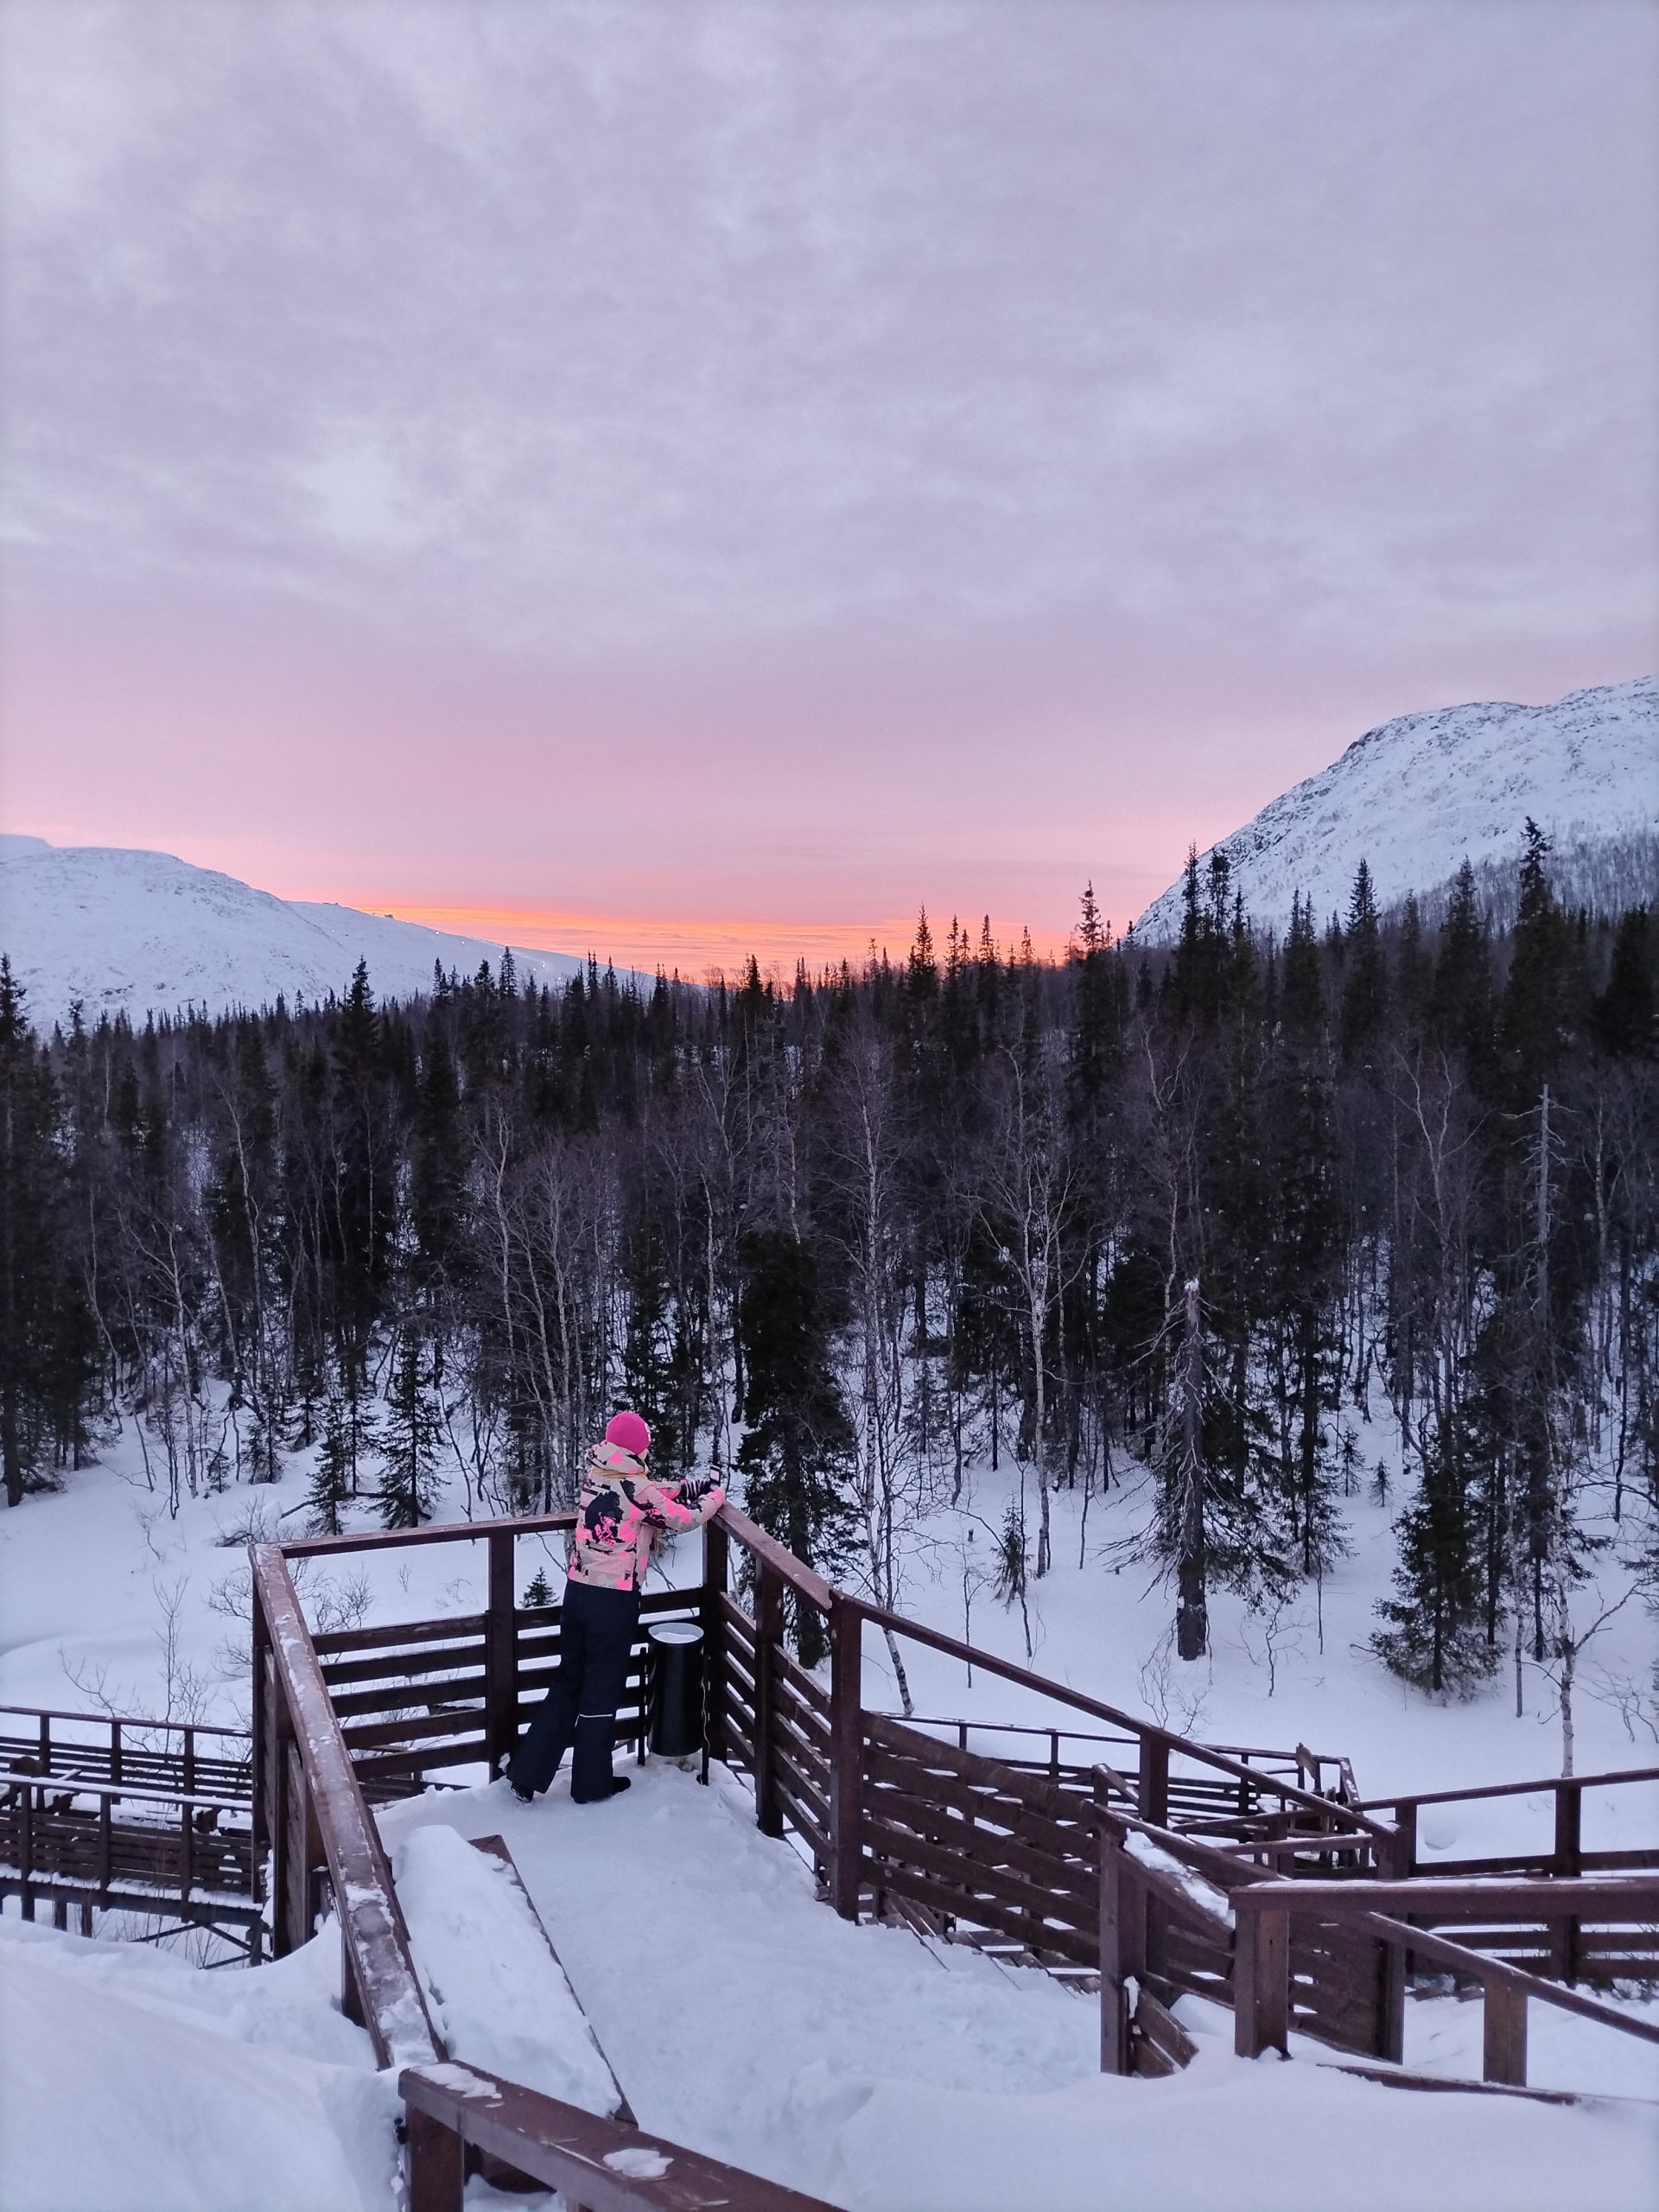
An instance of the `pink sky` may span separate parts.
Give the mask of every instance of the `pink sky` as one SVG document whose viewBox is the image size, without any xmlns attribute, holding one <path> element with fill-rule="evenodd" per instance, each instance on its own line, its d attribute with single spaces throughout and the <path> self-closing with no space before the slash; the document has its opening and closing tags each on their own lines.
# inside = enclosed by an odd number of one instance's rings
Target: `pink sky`
<svg viewBox="0 0 1659 2212">
<path fill-rule="evenodd" d="M 1540 700 L 1654 668 L 1658 17 L 1616 0 L 1415 6 L 1296 3 L 669 5 L 69 6 L 10 0 L 3 39 L 4 620 L 0 823 L 66 842 L 157 846 L 276 890 L 693 971 L 753 948 L 788 966 L 907 938 L 918 906 L 1061 942 L 1086 878 L 1120 929 L 1205 845 L 1389 715 L 1481 696 Z"/>
</svg>

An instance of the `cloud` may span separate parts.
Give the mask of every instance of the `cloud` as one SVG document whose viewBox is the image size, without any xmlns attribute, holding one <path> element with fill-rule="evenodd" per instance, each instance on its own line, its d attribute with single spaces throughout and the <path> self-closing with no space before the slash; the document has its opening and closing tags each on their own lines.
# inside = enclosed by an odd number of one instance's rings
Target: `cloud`
<svg viewBox="0 0 1659 2212">
<path fill-rule="evenodd" d="M 841 773 L 878 780 L 906 753 L 903 851 L 942 789 L 964 871 L 999 829 L 957 791 L 1024 748 L 1057 779 L 1031 839 L 1066 853 L 1081 779 L 1139 789 L 1151 731 L 1176 812 L 1263 799 L 1382 715 L 1483 690 L 1532 696 L 1642 671 L 1654 650 L 1659 16 L 1619 0 L 1461 0 L 1461 3 L 856 0 L 709 5 L 692 0 L 397 0 L 397 5 L 11 0 L 0 12 L 6 593 L 30 677 L 12 699 L 31 753 L 54 747 L 98 781 L 85 695 L 66 674 L 79 630 L 134 726 L 168 722 L 161 798 L 194 806 L 208 696 L 222 733 L 235 677 L 203 676 L 218 631 L 253 638 L 264 726 L 315 712 L 299 662 L 342 648 L 382 706 L 330 722 L 366 790 L 424 655 L 446 662 L 475 749 L 520 786 L 571 785 L 580 747 L 604 730 L 731 779 L 770 773 L 779 834 Z M 254 762 L 216 783 L 222 836 L 254 807 Z M 544 708 L 490 719 L 498 671 Z M 1218 796 L 1216 746 L 1252 761 Z M 32 802 L 64 818 L 35 760 Z M 872 823 L 868 783 L 845 811 Z"/>
</svg>

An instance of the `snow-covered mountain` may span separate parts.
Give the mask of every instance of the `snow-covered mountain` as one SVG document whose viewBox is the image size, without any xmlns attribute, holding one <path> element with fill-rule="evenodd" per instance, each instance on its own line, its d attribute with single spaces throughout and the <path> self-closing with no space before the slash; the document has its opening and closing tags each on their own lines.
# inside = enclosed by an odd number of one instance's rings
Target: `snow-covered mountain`
<svg viewBox="0 0 1659 2212">
<path fill-rule="evenodd" d="M 346 990 L 359 957 L 367 960 L 372 986 L 380 998 L 403 998 L 431 989 L 435 961 L 465 976 L 499 961 L 502 947 L 336 905 L 289 901 L 162 853 L 125 849 L 57 848 L 37 837 L 0 836 L 0 944 L 27 990 L 26 1010 L 38 1030 L 65 1021 L 74 1000 L 82 1001 L 88 1025 L 123 1009 L 141 1027 L 148 1013 L 267 1007 L 279 996 L 314 1003 Z M 558 985 L 584 964 L 576 957 L 512 947 L 519 974 Z"/>
<path fill-rule="evenodd" d="M 1401 716 L 1359 737 L 1331 766 L 1275 799 L 1224 843 L 1250 918 L 1283 935 L 1296 894 L 1310 899 L 1317 924 L 1345 911 L 1358 862 L 1367 861 L 1383 910 L 1414 893 L 1432 900 L 1468 856 L 1487 887 L 1496 891 L 1522 846 L 1525 818 L 1533 817 L 1554 841 L 1560 895 L 1604 906 L 1652 897 L 1659 842 L 1659 677 L 1620 684 L 1580 690 L 1548 707 L 1491 702 Z M 1182 899 L 1178 880 L 1136 922 L 1135 938 L 1155 945 L 1179 934 Z"/>
</svg>

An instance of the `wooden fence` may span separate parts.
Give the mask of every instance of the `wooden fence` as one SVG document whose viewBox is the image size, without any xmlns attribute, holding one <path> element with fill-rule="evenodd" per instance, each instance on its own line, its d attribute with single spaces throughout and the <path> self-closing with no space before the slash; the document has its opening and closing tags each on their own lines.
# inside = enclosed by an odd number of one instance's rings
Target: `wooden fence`
<svg viewBox="0 0 1659 2212">
<path fill-rule="evenodd" d="M 60 1928 L 74 1910 L 82 1933 L 92 1934 L 95 1911 L 130 1913 L 162 1922 L 211 1928 L 257 1961 L 262 1949 L 263 1915 L 251 1821 L 251 1739 L 246 1731 L 48 1709 L 0 1707 L 0 1896 L 18 1895 L 26 1918 L 48 1903 Z"/>
</svg>

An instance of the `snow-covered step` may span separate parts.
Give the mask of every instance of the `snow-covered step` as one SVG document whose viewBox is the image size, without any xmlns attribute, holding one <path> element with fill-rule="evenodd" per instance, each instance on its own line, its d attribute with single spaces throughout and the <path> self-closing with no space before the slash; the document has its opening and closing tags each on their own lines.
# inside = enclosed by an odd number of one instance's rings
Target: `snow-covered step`
<svg viewBox="0 0 1659 2212">
<path fill-rule="evenodd" d="M 394 1880 L 432 2017 L 450 2055 L 593 2113 L 632 2121 L 633 2114 L 502 1840 L 493 1834 L 470 1844 L 449 1827 L 416 1827 L 396 1849 Z"/>
</svg>

